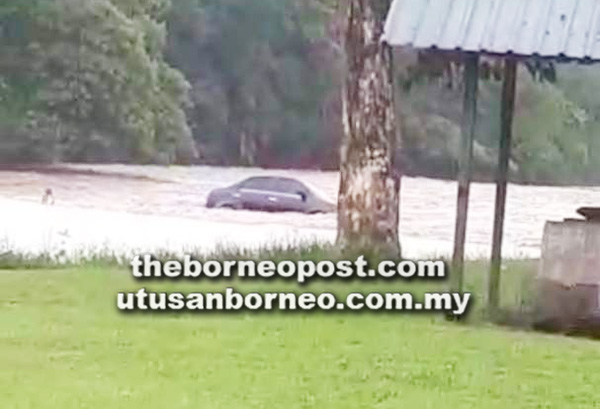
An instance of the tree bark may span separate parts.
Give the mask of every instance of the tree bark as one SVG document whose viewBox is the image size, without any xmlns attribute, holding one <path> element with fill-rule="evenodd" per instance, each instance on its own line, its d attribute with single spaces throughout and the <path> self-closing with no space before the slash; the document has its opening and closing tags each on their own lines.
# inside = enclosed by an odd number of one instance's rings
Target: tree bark
<svg viewBox="0 0 600 409">
<path fill-rule="evenodd" d="M 345 42 L 348 71 L 344 91 L 344 139 L 342 143 L 340 171 L 341 177 L 338 204 L 338 244 L 344 247 L 377 249 L 399 254 L 399 202 L 400 176 L 394 171 L 392 152 L 396 138 L 396 129 L 393 102 L 393 88 L 391 78 L 391 53 L 388 47 L 380 41 L 383 30 L 383 13 L 373 5 L 379 0 L 348 0 L 348 17 Z"/>
</svg>

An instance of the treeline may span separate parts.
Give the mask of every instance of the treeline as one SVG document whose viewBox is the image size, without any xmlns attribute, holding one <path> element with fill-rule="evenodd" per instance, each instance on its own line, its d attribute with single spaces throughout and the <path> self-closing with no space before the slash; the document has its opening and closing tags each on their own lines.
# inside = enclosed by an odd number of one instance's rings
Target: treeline
<svg viewBox="0 0 600 409">
<path fill-rule="evenodd" d="M 339 83 L 341 57 L 327 31 L 329 19 L 316 1 L 296 0 L 173 0 L 173 7 L 167 19 L 168 41 L 166 57 L 169 62 L 183 72 L 191 85 L 191 107 L 186 111 L 199 150 L 200 162 L 213 164 L 337 168 L 338 142 L 341 131 L 341 115 Z"/>
<path fill-rule="evenodd" d="M 513 150 L 510 166 L 512 180 L 524 183 L 567 184 L 600 184 L 600 67 L 565 64 L 556 66 L 556 81 L 544 80 L 523 66 L 519 70 L 515 114 Z M 449 84 L 445 78 L 419 78 L 405 94 L 400 108 L 404 147 L 400 154 L 407 167 L 407 173 L 437 177 L 452 177 L 456 175 L 459 152 L 462 112 L 463 87 L 461 83 Z M 477 180 L 491 180 L 495 175 L 500 126 L 501 80 L 491 77 L 480 81 L 477 125 L 474 150 L 474 172 Z"/>
<path fill-rule="evenodd" d="M 51 0 L 5 0 L 0 7 L 0 157 L 3 162 L 79 161 L 154 163 L 198 163 L 276 166 L 315 166 L 329 164 L 335 168 L 339 113 L 334 52 L 324 35 L 324 13 L 305 1 L 287 0 Z"/>
<path fill-rule="evenodd" d="M 342 130 L 340 97 L 343 76 L 342 15 L 315 0 L 30 0 L 3 0 L 0 9 L 0 162 L 53 162 L 57 161 L 242 165 L 334 169 L 338 167 L 338 148 Z M 592 67 L 559 67 L 556 82 L 539 81 L 524 68 L 520 74 L 512 168 L 513 179 L 525 182 L 600 183 L 600 154 L 596 135 L 600 127 L 600 72 Z M 398 162 L 408 174 L 447 177 L 455 177 L 460 134 L 462 87 L 459 74 L 451 81 L 439 75 L 416 75 L 408 79 L 399 67 L 397 74 L 402 139 L 397 152 Z M 498 139 L 500 83 L 492 77 L 481 83 L 478 127 L 475 150 L 475 173 L 480 180 L 493 177 Z"/>
<path fill-rule="evenodd" d="M 2 97 L 0 101 L 0 151 L 4 161 L 87 161 L 104 160 L 152 162 L 172 162 L 178 158 L 189 161 L 194 155 L 194 144 L 184 111 L 189 86 L 183 75 L 166 62 L 163 53 L 167 41 L 164 20 L 170 5 L 164 0 L 27 0 L 3 0 L 0 10 L 1 43 L 0 48 L 0 84 Z"/>
</svg>

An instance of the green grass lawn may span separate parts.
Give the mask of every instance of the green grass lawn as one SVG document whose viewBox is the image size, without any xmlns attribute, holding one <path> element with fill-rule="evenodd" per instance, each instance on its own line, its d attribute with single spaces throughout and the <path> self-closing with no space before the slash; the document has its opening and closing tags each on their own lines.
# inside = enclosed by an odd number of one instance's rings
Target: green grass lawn
<svg viewBox="0 0 600 409">
<path fill-rule="evenodd" d="M 142 409 L 164 408 L 241 409 L 334 408 L 600 408 L 600 343 L 587 340 L 508 330 L 480 323 L 454 324 L 434 315 L 380 314 L 282 314 L 272 313 L 149 315 L 121 314 L 115 307 L 116 292 L 147 286 L 151 290 L 204 291 L 207 285 L 186 282 L 141 284 L 133 281 L 125 270 L 83 267 L 79 268 L 0 272 L 0 408 L 112 408 Z M 312 291 L 329 290 L 343 292 L 360 287 L 361 283 L 316 283 Z M 423 284 L 367 284 L 368 289 L 406 290 Z M 265 289 L 279 284 L 247 283 L 242 289 Z M 473 278 L 470 286 L 479 286 L 479 278 Z M 210 287 L 222 287 L 226 284 L 211 283 Z"/>
</svg>

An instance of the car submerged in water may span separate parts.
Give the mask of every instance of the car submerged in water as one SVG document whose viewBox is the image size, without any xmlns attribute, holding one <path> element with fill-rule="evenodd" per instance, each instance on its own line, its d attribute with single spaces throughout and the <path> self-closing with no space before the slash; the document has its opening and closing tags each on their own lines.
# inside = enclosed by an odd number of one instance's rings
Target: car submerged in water
<svg viewBox="0 0 600 409">
<path fill-rule="evenodd" d="M 231 186 L 211 191 L 206 202 L 206 208 L 229 208 L 239 210 L 243 209 L 273 212 L 299 212 L 309 214 L 336 212 L 337 207 L 334 203 L 329 201 L 314 187 L 309 188 L 306 184 L 294 179 L 282 177 L 251 177 Z"/>
</svg>

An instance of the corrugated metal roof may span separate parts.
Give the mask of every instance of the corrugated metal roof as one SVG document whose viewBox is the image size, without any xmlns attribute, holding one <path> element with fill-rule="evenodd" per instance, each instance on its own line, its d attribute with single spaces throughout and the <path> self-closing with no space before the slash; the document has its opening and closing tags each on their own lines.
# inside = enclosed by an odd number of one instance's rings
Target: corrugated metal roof
<svg viewBox="0 0 600 409">
<path fill-rule="evenodd" d="M 497 54 L 512 53 L 522 55 L 537 55 L 545 57 L 565 57 L 579 59 L 600 59 L 600 0 L 394 0 L 387 18 L 383 40 L 394 46 L 412 46 L 419 49 L 434 48 L 446 50 L 461 50 Z"/>
</svg>

